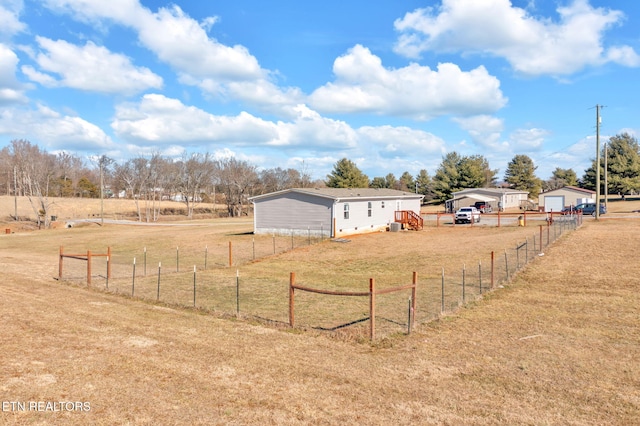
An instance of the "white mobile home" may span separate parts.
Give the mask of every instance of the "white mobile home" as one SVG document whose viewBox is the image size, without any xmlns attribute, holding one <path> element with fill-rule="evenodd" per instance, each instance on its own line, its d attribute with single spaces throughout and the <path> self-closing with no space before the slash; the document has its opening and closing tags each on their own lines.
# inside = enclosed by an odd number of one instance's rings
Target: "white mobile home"
<svg viewBox="0 0 640 426">
<path fill-rule="evenodd" d="M 295 188 L 261 195 L 250 198 L 254 205 L 254 234 L 274 234 L 321 235 L 327 237 L 333 237 L 386 230 L 400 216 L 419 219 L 421 228 L 420 206 L 423 195 L 388 189 L 362 188 Z M 404 213 L 399 216 L 396 212 Z"/>
</svg>

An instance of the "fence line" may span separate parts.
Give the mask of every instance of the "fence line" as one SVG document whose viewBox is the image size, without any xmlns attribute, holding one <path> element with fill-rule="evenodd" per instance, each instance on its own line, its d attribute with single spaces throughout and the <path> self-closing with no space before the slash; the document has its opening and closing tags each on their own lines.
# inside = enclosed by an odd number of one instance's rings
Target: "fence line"
<svg viewBox="0 0 640 426">
<path fill-rule="evenodd" d="M 509 213 L 501 212 L 481 214 L 479 222 L 471 221 L 471 226 L 493 226 L 500 227 L 504 225 L 527 226 L 528 220 L 551 222 L 567 216 L 560 212 L 540 212 L 525 211 L 517 213 Z M 421 215 L 425 221 L 425 225 L 429 222 L 435 221 L 435 227 L 446 226 L 458 226 L 455 222 L 455 213 L 439 213 L 429 213 Z M 581 213 L 572 215 L 577 218 L 581 224 L 582 217 Z M 488 219 L 491 221 L 491 225 L 485 225 Z M 449 218 L 450 221 L 444 222 L 442 218 Z"/>
<path fill-rule="evenodd" d="M 554 241 L 569 231 L 575 230 L 581 223 L 580 216 L 563 216 L 538 226 L 531 236 L 503 250 L 489 252 L 486 262 L 479 258 L 476 267 L 463 264 L 458 271 L 435 267 L 442 271 L 437 273 L 421 272 L 420 287 L 417 286 L 417 275 L 413 284 L 377 289 L 375 281 L 371 281 L 369 291 L 349 291 L 315 288 L 295 283 L 295 279 L 269 275 L 244 277 L 240 273 L 244 262 L 251 262 L 255 240 L 251 244 L 219 244 L 215 266 L 211 264 L 210 244 L 198 254 L 181 248 L 175 248 L 175 260 L 166 255 L 156 262 L 154 253 L 144 248 L 145 271 L 141 271 L 138 255 L 129 262 L 120 255 L 111 253 L 111 249 L 105 254 L 86 253 L 69 254 L 60 249 L 60 262 L 59 279 L 83 279 L 82 273 L 73 274 L 73 261 L 62 269 L 62 259 L 71 258 L 95 262 L 94 271 L 104 267 L 97 259 L 107 259 L 107 272 L 106 277 L 88 271 L 91 277 L 105 278 L 103 289 L 150 301 L 203 309 L 224 314 L 249 316 L 292 326 L 296 326 L 293 292 L 297 291 L 321 296 L 304 296 L 295 308 L 304 313 L 304 323 L 311 327 L 324 321 L 334 321 L 338 318 L 352 319 L 362 314 L 364 307 L 354 303 L 341 301 L 352 296 L 369 297 L 369 316 L 353 323 L 370 321 L 369 337 L 379 335 L 381 331 L 397 332 L 398 326 L 410 329 L 415 322 L 424 323 L 440 317 L 510 281 L 525 266 L 540 255 Z M 222 245 L 232 249 L 234 269 L 230 268 L 227 259 L 222 260 Z M 406 299 L 401 298 L 401 290 L 412 289 L 408 318 L 406 314 Z M 157 273 L 146 273 L 147 262 L 158 264 Z M 343 296 L 330 305 L 323 299 L 323 295 Z M 378 317 L 384 320 L 379 331 L 375 329 L 376 312 L 384 314 Z M 261 240 L 262 245 L 269 245 L 269 257 L 273 251 L 271 238 Z M 358 327 L 346 327 L 346 332 L 353 333 Z M 180 268 L 179 264 L 192 264 L 193 268 Z M 98 286 L 89 279 L 87 285 Z M 415 304 L 418 296 L 421 300 L 420 305 Z M 389 297 L 374 297 L 389 293 Z"/>
</svg>

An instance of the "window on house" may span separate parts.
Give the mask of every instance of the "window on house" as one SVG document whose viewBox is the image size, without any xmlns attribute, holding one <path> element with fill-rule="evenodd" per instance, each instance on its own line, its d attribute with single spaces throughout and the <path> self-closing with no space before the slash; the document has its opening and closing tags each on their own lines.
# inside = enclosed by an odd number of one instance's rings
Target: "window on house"
<svg viewBox="0 0 640 426">
<path fill-rule="evenodd" d="M 372 215 L 372 202 L 368 202 L 368 217 L 371 217 Z"/>
<path fill-rule="evenodd" d="M 344 205 L 344 219 L 349 219 L 349 204 L 347 203 L 345 204 Z"/>
</svg>

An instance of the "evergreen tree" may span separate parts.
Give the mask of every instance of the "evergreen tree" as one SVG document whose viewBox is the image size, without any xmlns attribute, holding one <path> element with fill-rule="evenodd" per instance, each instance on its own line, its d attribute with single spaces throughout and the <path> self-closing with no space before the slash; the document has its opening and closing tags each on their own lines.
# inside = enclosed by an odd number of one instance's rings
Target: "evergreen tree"
<svg viewBox="0 0 640 426">
<path fill-rule="evenodd" d="M 391 189 L 398 189 L 398 181 L 393 173 L 390 173 L 386 175 L 385 179 L 386 185 L 385 187 Z"/>
<path fill-rule="evenodd" d="M 384 177 L 374 177 L 372 181 L 369 183 L 369 187 L 374 188 L 386 188 L 387 183 Z"/>
<path fill-rule="evenodd" d="M 326 186 L 333 188 L 364 188 L 368 187 L 369 179 L 352 161 L 346 158 L 343 158 L 336 163 L 331 174 L 327 175 Z"/>
<path fill-rule="evenodd" d="M 399 189 L 405 191 L 414 192 L 416 191 L 416 187 L 414 179 L 412 175 L 407 171 L 405 171 L 402 175 L 399 180 Z"/>
<path fill-rule="evenodd" d="M 434 199 L 433 184 L 432 180 L 428 173 L 426 169 L 422 169 L 415 178 L 415 182 L 417 183 L 418 193 L 425 196 L 424 200 L 427 201 Z"/>
<path fill-rule="evenodd" d="M 536 198 L 540 192 L 542 187 L 542 182 L 535 174 L 535 170 L 538 168 L 534 164 L 532 159 L 525 155 L 516 155 L 509 163 L 505 175 L 505 181 L 510 184 L 511 188 L 519 190 L 528 191 L 530 198 Z"/>
<path fill-rule="evenodd" d="M 560 188 L 567 186 L 574 186 L 578 185 L 578 181 L 576 173 L 573 169 L 564 169 L 557 167 L 552 173 L 552 177 L 549 179 L 543 182 L 543 190 L 547 191 Z"/>
<path fill-rule="evenodd" d="M 469 156 L 461 156 L 456 152 L 451 152 L 445 156 L 433 179 L 433 191 L 436 198 L 443 201 L 450 198 L 452 193 L 468 188 L 491 187 L 495 182 L 495 177 L 498 171 L 490 169 L 488 161 L 484 157 L 479 155 Z"/>
<path fill-rule="evenodd" d="M 433 178 L 433 186 L 435 197 L 442 201 L 449 199 L 452 193 L 462 189 L 458 184 L 460 176 L 458 166 L 462 157 L 455 151 L 445 155 Z"/>
<path fill-rule="evenodd" d="M 607 162 L 608 174 L 607 178 L 609 188 L 608 193 L 620 193 L 625 194 L 640 191 L 640 148 L 637 139 L 625 133 L 614 136 L 609 139 L 609 145 L 607 149 Z M 582 186 L 589 189 L 595 190 L 595 183 L 596 179 L 595 170 L 596 162 L 594 159 L 590 168 L 586 170 L 582 182 Z M 604 161 L 605 151 L 603 146 L 601 155 L 600 174 L 601 185 L 604 185 Z"/>
</svg>

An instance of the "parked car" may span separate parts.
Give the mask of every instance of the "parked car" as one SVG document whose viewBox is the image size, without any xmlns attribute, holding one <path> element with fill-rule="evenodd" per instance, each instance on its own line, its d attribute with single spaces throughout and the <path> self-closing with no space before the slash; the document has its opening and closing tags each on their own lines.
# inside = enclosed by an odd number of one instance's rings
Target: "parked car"
<svg viewBox="0 0 640 426">
<path fill-rule="evenodd" d="M 562 214 L 572 214 L 578 211 L 582 211 L 582 215 L 591 215 L 595 216 L 596 207 L 595 203 L 582 203 L 575 206 L 566 207 L 562 210 Z M 606 214 L 606 208 L 604 204 L 600 204 L 600 214 Z"/>
<path fill-rule="evenodd" d="M 474 204 L 474 207 L 480 211 L 480 213 L 488 213 L 492 212 L 492 208 L 490 204 L 488 202 L 484 201 L 479 201 Z"/>
<path fill-rule="evenodd" d="M 458 210 L 455 214 L 454 220 L 456 224 L 463 223 L 476 223 L 480 222 L 480 211 L 473 206 L 469 207 L 463 207 Z"/>
</svg>

